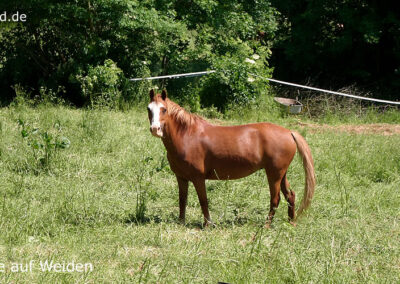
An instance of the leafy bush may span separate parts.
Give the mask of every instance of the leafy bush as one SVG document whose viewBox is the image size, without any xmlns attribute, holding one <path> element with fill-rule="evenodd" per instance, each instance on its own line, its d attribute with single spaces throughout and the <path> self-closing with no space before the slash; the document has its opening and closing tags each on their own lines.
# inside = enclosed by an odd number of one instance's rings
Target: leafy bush
<svg viewBox="0 0 400 284">
<path fill-rule="evenodd" d="M 120 89 L 121 83 L 121 78 L 123 74 L 122 70 L 110 59 L 106 59 L 103 65 L 98 66 L 94 67 L 90 67 L 88 72 L 86 76 L 77 75 L 77 79 L 81 84 L 82 92 L 84 96 L 88 101 L 92 107 L 96 107 L 101 106 L 112 108 L 117 107 L 119 102 L 121 98 L 121 93 Z"/>
<path fill-rule="evenodd" d="M 149 90 L 153 87 L 153 83 L 149 80 L 145 80 L 132 82 L 127 78 L 123 78 L 121 84 L 122 100 L 120 106 L 123 109 L 128 108 L 133 105 L 145 101 L 147 102 Z M 138 68 L 136 77 L 141 78 L 150 77 L 151 73 L 149 67 L 145 61 L 142 66 Z"/>
<path fill-rule="evenodd" d="M 18 107 L 20 107 L 26 105 L 32 105 L 34 101 L 31 98 L 30 100 L 30 96 L 31 94 L 23 88 L 20 84 L 17 84 L 13 86 L 13 89 L 15 93 L 15 96 L 11 104 L 12 105 Z"/>
<path fill-rule="evenodd" d="M 257 76 L 267 74 L 272 71 L 265 68 L 265 55 L 262 57 L 256 53 L 248 57 L 243 56 L 237 57 L 223 56 L 216 59 L 213 64 L 216 71 L 207 77 L 204 77 L 201 84 L 200 97 L 202 106 L 209 107 L 213 105 L 220 110 L 224 110 L 228 105 L 248 105 L 255 102 L 259 98 L 261 94 L 267 91 L 268 87 L 267 81 Z"/>
<path fill-rule="evenodd" d="M 39 99 L 41 103 L 46 104 L 53 104 L 58 105 L 63 104 L 65 103 L 64 99 L 61 98 L 60 94 L 65 94 L 65 88 L 62 86 L 58 86 L 57 90 L 55 92 L 53 89 L 49 89 L 45 86 L 41 86 L 39 90 L 39 95 L 40 93 Z"/>
</svg>

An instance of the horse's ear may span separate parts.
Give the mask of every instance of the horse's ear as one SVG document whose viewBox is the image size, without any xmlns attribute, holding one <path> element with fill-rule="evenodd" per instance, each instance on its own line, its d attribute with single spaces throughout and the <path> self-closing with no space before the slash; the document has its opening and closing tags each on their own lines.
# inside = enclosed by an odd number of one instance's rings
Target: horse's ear
<svg viewBox="0 0 400 284">
<path fill-rule="evenodd" d="M 154 90 L 154 89 L 151 89 L 149 95 L 152 102 L 154 98 L 155 93 Z"/>
<path fill-rule="evenodd" d="M 165 89 L 162 91 L 162 92 L 161 96 L 164 101 L 167 97 L 167 93 Z"/>
</svg>

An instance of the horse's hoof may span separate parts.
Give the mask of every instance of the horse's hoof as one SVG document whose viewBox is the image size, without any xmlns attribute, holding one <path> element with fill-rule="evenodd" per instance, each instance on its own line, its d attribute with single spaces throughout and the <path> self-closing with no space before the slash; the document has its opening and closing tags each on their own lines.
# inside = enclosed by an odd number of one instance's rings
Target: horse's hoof
<svg viewBox="0 0 400 284">
<path fill-rule="evenodd" d="M 293 221 L 289 221 L 290 224 L 294 227 L 296 227 L 297 226 L 295 222 Z"/>
<path fill-rule="evenodd" d="M 185 225 L 185 218 L 179 218 L 178 221 L 179 224 L 184 225 Z"/>
<path fill-rule="evenodd" d="M 216 227 L 215 223 L 211 221 L 208 220 L 204 222 L 203 227 L 204 228 L 212 228 Z"/>
</svg>

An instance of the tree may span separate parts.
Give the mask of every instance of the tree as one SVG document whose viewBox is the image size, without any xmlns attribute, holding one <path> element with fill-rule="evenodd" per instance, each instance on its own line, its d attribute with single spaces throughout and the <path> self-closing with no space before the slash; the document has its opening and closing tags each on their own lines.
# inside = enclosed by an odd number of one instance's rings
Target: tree
<svg viewBox="0 0 400 284">
<path fill-rule="evenodd" d="M 387 1 L 358 1 L 352 0 L 330 1 L 305 0 L 301 1 L 292 1 L 288 0 L 278 1 L 273 0 L 273 5 L 281 12 L 279 37 L 274 47 L 273 61 L 276 66 L 276 75 L 283 79 L 301 80 L 311 76 L 321 84 L 332 86 L 339 86 L 356 82 L 369 87 L 383 85 L 399 90 L 400 84 L 399 74 L 400 70 L 400 13 Z"/>
<path fill-rule="evenodd" d="M 245 60 L 256 54 L 262 63 L 248 68 L 264 74 L 270 73 L 271 69 L 265 68 L 270 55 L 271 39 L 277 27 L 275 21 L 275 11 L 267 1 L 224 1 L 204 0 L 182 1 L 148 0 L 144 1 L 130 0 L 35 0 L 29 1 L 22 0 L 11 3 L 1 3 L 0 10 L 15 11 L 22 11 L 27 14 L 27 21 L 2 30 L 0 35 L 8 40 L 0 41 L 0 85 L 10 99 L 13 95 L 12 86 L 19 84 L 36 94 L 41 87 L 54 90 L 65 89 L 66 99 L 78 105 L 86 104 L 88 96 L 84 94 L 81 78 L 87 76 L 89 71 L 102 67 L 106 59 L 111 59 L 121 71 L 120 76 L 124 78 L 197 71 L 213 68 L 238 69 L 232 63 L 242 67 Z M 227 73 L 208 79 L 186 80 L 170 82 L 168 89 L 172 95 L 194 106 L 216 104 L 220 109 L 233 98 L 240 98 L 237 102 L 247 102 L 246 97 L 256 97 L 260 92 L 259 87 L 247 91 L 238 84 L 247 85 L 247 76 L 238 71 L 234 74 L 239 81 L 226 80 Z M 211 84 L 220 86 L 226 90 L 224 99 L 215 101 L 203 89 Z M 200 93 L 209 98 L 203 99 L 199 98 Z M 233 81 L 237 86 L 231 87 Z M 133 91 L 128 88 L 125 93 Z M 197 94 L 193 98 L 192 91 Z M 164 87 L 166 82 L 160 82 Z"/>
</svg>

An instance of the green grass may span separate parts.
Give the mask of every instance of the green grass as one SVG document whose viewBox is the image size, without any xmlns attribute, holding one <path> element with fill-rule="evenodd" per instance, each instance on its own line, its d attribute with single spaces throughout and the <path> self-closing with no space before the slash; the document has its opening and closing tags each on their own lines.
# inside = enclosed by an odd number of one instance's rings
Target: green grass
<svg viewBox="0 0 400 284">
<path fill-rule="evenodd" d="M 149 135 L 146 109 L 121 112 L 79 110 L 60 107 L 41 106 L 34 108 L 22 107 L 0 108 L 0 262 L 5 264 L 6 270 L 0 273 L 0 282 L 81 282 L 98 283 L 104 282 L 215 283 L 219 281 L 239 283 L 398 283 L 400 279 L 400 192 L 400 136 L 359 135 L 325 131 L 312 132 L 307 129 L 298 129 L 310 144 L 316 165 L 317 185 L 314 201 L 306 215 L 293 227 L 287 223 L 287 204 L 282 200 L 271 229 L 264 229 L 263 225 L 269 208 L 269 192 L 265 175 L 262 171 L 242 180 L 225 182 L 207 182 L 211 214 L 218 227 L 205 230 L 201 229 L 202 215 L 193 186 L 190 185 L 186 227 L 178 224 L 178 193 L 176 181 L 165 159 L 166 153 L 161 141 Z M 48 168 L 38 169 L 32 146 L 22 137 L 18 119 L 22 119 L 32 127 L 68 138 L 71 143 L 69 148 L 61 149 L 52 153 Z M 45 261 L 92 263 L 95 269 L 88 273 L 61 273 L 40 271 L 38 262 Z M 296 158 L 289 170 L 288 178 L 300 201 L 304 184 L 304 174 L 300 160 Z M 288 127 L 299 119 L 291 117 L 274 119 L 270 114 L 256 113 L 240 118 L 232 118 L 233 123 L 259 121 L 268 119 Z M 37 264 L 33 272 L 10 272 L 11 263 L 28 263 L 32 260 Z M 137 214 L 138 197 L 146 198 L 144 215 Z M 399 113 L 392 112 L 393 121 L 399 121 Z"/>
</svg>

